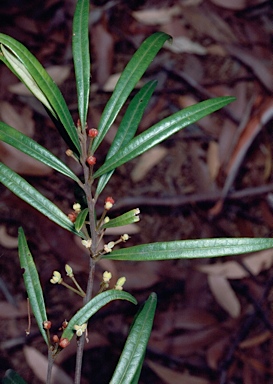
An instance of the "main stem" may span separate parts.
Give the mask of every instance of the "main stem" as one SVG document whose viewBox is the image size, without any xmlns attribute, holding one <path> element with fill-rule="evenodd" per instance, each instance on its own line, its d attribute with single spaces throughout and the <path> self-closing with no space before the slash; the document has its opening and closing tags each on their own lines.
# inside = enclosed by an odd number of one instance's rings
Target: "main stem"
<svg viewBox="0 0 273 384">
<path fill-rule="evenodd" d="M 92 297 L 94 279 L 95 267 L 95 261 L 93 257 L 96 253 L 97 249 L 98 237 L 96 230 L 95 213 L 95 203 L 92 196 L 91 187 L 92 183 L 90 179 L 90 168 L 86 165 L 85 160 L 87 156 L 86 150 L 85 139 L 82 142 L 82 154 L 83 152 L 82 163 L 83 169 L 85 182 L 84 187 L 89 213 L 89 220 L 90 230 L 92 242 L 90 250 L 90 255 L 89 274 L 85 297 L 83 300 L 83 305 L 90 301 Z M 82 335 L 79 339 L 77 345 L 76 364 L 75 373 L 75 377 L 74 384 L 80 384 L 81 378 L 82 363 L 84 347 L 85 339 L 85 335 Z"/>
</svg>

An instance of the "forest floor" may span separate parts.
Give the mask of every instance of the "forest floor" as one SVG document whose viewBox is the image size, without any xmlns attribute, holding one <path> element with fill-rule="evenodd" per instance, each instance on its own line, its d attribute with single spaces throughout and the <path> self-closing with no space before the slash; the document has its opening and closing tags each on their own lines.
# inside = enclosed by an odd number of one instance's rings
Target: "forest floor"
<svg viewBox="0 0 273 384">
<path fill-rule="evenodd" d="M 115 80 L 142 41 L 152 33 L 161 30 L 173 36 L 173 44 L 166 44 L 155 59 L 142 79 L 141 84 L 156 78 L 158 85 L 139 128 L 141 132 L 168 115 L 196 102 L 215 96 L 232 95 L 237 98 L 236 102 L 176 134 L 144 155 L 117 169 L 98 204 L 101 212 L 105 196 L 113 196 L 116 202 L 111 213 L 115 216 L 131 208 L 141 208 L 140 222 L 127 229 L 131 237 L 129 245 L 163 241 L 220 237 L 271 237 L 273 230 L 273 172 L 272 168 L 273 138 L 272 124 L 273 120 L 273 6 L 271 1 L 180 0 L 102 1 L 91 1 L 90 25 L 92 69 L 89 127 L 97 127 L 103 109 L 112 92 Z M 127 276 L 125 288 L 142 303 L 152 291 L 158 294 L 158 305 L 153 330 L 139 383 L 177 384 L 273 384 L 273 249 L 258 253 L 220 259 L 179 260 L 137 263 L 102 261 L 96 270 L 95 289 L 99 287 L 102 272 L 109 269 L 115 277 Z M 17 253 L 18 226 L 23 226 L 40 275 L 49 316 L 57 332 L 63 321 L 70 318 L 82 303 L 73 294 L 49 282 L 54 270 L 63 270 L 66 263 L 72 265 L 79 281 L 84 287 L 88 274 L 88 258 L 82 247 L 71 234 L 58 227 L 0 185 L 0 327 L 1 331 L 0 350 L 1 361 L 0 378 L 9 367 L 20 373 L 28 383 L 42 383 L 47 351 L 33 319 L 30 336 L 24 335 L 28 325 L 26 295 Z M 0 31 L 23 42 L 49 71 L 60 87 L 76 122 L 77 118 L 76 95 L 72 61 L 71 32 L 75 0 L 11 0 L 0 4 Z M 131 304 L 116 303 L 103 308 L 89 323 L 89 341 L 86 345 L 82 383 L 108 384 L 136 310 Z M 76 163 L 64 154 L 67 148 L 39 103 L 19 85 L 16 79 L 2 63 L 0 69 L 0 119 L 35 139 L 68 164 L 76 174 L 80 172 Z M 73 203 L 80 199 L 79 193 L 71 181 L 1 143 L 0 159 L 26 179 L 67 214 L 71 211 Z M 58 384 L 72 383 L 76 347 L 74 343 L 58 357 L 57 363 L 61 370 L 54 382 Z M 119 117 L 108 134 L 97 155 L 99 165 L 103 161 L 119 122 Z M 110 241 L 118 234 L 109 233 L 105 240 Z"/>
</svg>

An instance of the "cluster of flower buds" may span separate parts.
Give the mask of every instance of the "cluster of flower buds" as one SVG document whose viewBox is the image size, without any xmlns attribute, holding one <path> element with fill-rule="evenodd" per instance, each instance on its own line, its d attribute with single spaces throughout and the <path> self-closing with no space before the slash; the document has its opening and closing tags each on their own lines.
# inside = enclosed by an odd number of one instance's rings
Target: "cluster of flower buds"
<svg viewBox="0 0 273 384">
<path fill-rule="evenodd" d="M 81 325 L 74 325 L 74 330 L 76 331 L 76 335 L 79 337 L 83 335 L 82 334 L 86 331 L 87 327 L 87 323 L 85 323 Z"/>
<path fill-rule="evenodd" d="M 92 155 L 91 155 L 87 157 L 86 162 L 91 166 L 95 165 L 96 163 L 96 157 Z"/>
</svg>

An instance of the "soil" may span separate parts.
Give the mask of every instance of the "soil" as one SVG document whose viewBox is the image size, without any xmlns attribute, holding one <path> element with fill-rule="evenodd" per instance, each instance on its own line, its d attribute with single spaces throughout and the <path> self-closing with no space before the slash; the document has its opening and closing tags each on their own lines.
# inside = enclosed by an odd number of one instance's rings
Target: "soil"
<svg viewBox="0 0 273 384">
<path fill-rule="evenodd" d="M 92 81 L 88 127 L 96 127 L 104 107 L 111 94 L 106 85 L 112 75 L 120 72 L 143 40 L 155 31 L 162 30 L 173 36 L 173 46 L 182 37 L 187 38 L 187 44 L 174 49 L 162 48 L 141 81 L 158 80 L 158 85 L 139 128 L 139 133 L 161 119 L 191 104 L 213 96 L 236 95 L 235 103 L 170 137 L 146 158 L 137 158 L 117 169 L 98 202 L 98 213 L 102 212 L 104 199 L 112 195 L 116 202 L 111 212 L 112 218 L 137 206 L 141 212 L 141 221 L 128 230 L 131 237 L 128 246 L 151 242 L 220 237 L 271 237 L 273 229 L 273 177 L 272 166 L 273 72 L 272 68 L 273 8 L 271 1 L 231 2 L 228 8 L 224 1 L 194 0 L 156 2 L 152 0 L 107 2 L 91 1 L 90 29 L 92 66 Z M 153 291 L 158 295 L 157 312 L 139 383 L 233 384 L 273 383 L 273 290 L 272 249 L 264 253 L 225 258 L 221 260 L 178 260 L 139 263 L 104 261 L 97 264 L 94 292 L 98 291 L 103 270 L 110 270 L 115 278 L 127 276 L 125 289 L 134 295 L 141 305 Z M 81 299 L 63 287 L 50 284 L 53 270 L 63 271 L 66 263 L 72 265 L 79 284 L 85 287 L 88 274 L 88 256 L 80 243 L 68 232 L 60 228 L 14 195 L 1 184 L 0 223 L 0 349 L 1 359 L 0 378 L 9 369 L 15 369 L 29 384 L 45 382 L 39 375 L 46 363 L 47 348 L 31 315 L 31 333 L 26 337 L 28 326 L 26 294 L 19 262 L 16 241 L 19 226 L 23 227 L 40 276 L 49 318 L 57 335 L 63 321 L 70 318 L 81 306 Z M 15 1 L 0 3 L 0 31 L 22 41 L 45 67 L 57 66 L 57 79 L 68 66 L 68 76 L 59 85 L 76 122 L 77 119 L 77 98 L 72 64 L 71 33 L 75 0 Z M 82 383 L 109 383 L 137 309 L 131 304 L 115 302 L 99 311 L 90 321 L 83 365 Z M 34 98 L 11 87 L 18 81 L 1 62 L 0 69 L 0 119 L 28 134 L 64 161 L 80 176 L 80 170 L 75 161 L 65 155 L 67 147 L 49 118 Z M 0 149 L 0 159 L 25 177 L 27 181 L 68 214 L 72 210 L 73 202 L 81 200 L 80 193 L 71 180 L 25 159 L 3 145 Z M 63 372 L 56 375 L 55 384 L 67 383 L 63 371 L 73 379 L 76 347 L 73 343 L 56 360 Z M 98 165 L 102 164 L 121 117 L 118 117 L 97 154 Z M 227 272 L 217 273 L 218 281 L 202 271 L 203 266 L 226 265 Z M 118 233 L 105 236 L 105 242 L 116 240 Z M 244 272 L 238 277 L 234 264 L 241 266 Z"/>
</svg>

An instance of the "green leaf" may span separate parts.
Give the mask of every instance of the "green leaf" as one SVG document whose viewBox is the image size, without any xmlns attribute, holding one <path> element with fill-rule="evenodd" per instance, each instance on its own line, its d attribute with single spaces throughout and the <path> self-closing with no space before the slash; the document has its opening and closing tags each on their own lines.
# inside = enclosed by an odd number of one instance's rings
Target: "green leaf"
<svg viewBox="0 0 273 384">
<path fill-rule="evenodd" d="M 81 125 L 84 129 L 86 123 L 89 100 L 90 84 L 90 65 L 89 42 L 89 25 L 88 27 L 90 0 L 82 0 L 77 2 L 76 8 L 73 21 L 72 47 L 77 89 L 79 114 Z"/>
<path fill-rule="evenodd" d="M 43 322 L 47 320 L 47 318 L 44 299 L 39 277 L 33 258 L 28 247 L 28 246 L 23 229 L 20 226 L 19 231 L 18 244 L 20 264 L 22 269 L 24 269 L 23 278 L 33 313 L 36 319 L 38 326 L 43 337 L 47 344 L 49 343 L 47 337 L 46 331 L 43 327 Z"/>
<path fill-rule="evenodd" d="M 230 96 L 225 97 L 221 97 L 203 101 L 195 105 L 186 108 L 162 120 L 134 138 L 130 142 L 127 146 L 120 149 L 115 155 L 110 158 L 95 172 L 94 176 L 95 178 L 114 169 L 138 156 L 149 149 L 158 144 L 183 128 L 197 121 L 203 117 L 221 108 L 235 100 L 235 98 Z"/>
<path fill-rule="evenodd" d="M 130 103 L 123 117 L 119 127 L 116 135 L 113 141 L 107 154 L 106 159 L 111 157 L 121 148 L 126 146 L 131 140 L 134 136 L 136 132 L 143 115 L 145 109 L 149 101 L 156 86 L 157 81 L 151 81 L 144 85 L 141 89 L 133 98 Z M 114 170 L 113 170 L 108 173 L 101 176 L 99 180 L 96 192 L 96 198 L 102 191 L 106 185 L 113 174 Z"/>
<path fill-rule="evenodd" d="M 35 159 L 45 164 L 59 172 L 69 177 L 78 183 L 80 181 L 76 175 L 60 160 L 49 151 L 43 147 L 27 136 L 18 131 L 10 126 L 0 121 L 0 140 L 1 140 L 14 147 Z"/>
<path fill-rule="evenodd" d="M 97 311 L 105 305 L 114 300 L 126 300 L 134 304 L 138 304 L 135 298 L 127 292 L 115 290 L 109 290 L 104 292 L 97 295 L 76 313 L 70 320 L 66 329 L 63 331 L 62 338 L 66 338 L 69 340 L 71 340 L 74 334 L 74 325 L 82 325 L 87 322 L 89 318 L 93 316 Z"/>
<path fill-rule="evenodd" d="M 75 125 L 64 99 L 58 87 L 37 59 L 31 54 L 27 48 L 16 40 L 4 34 L 0 34 L 0 42 L 3 54 L 5 58 L 4 62 L 8 61 L 9 65 L 12 69 L 13 73 L 17 75 L 20 80 L 25 84 L 32 93 L 42 101 L 43 97 L 46 101 L 44 104 L 47 109 L 51 112 L 54 117 L 56 116 L 65 129 L 66 134 L 72 142 L 76 149 L 80 154 L 80 145 Z M 4 55 L 8 52 L 8 57 Z"/>
<path fill-rule="evenodd" d="M 78 215 L 74 224 L 75 226 L 75 230 L 79 232 L 83 226 L 86 220 L 86 218 L 88 214 L 89 211 L 88 208 L 86 208 L 82 210 Z"/>
<path fill-rule="evenodd" d="M 104 109 L 98 128 L 98 134 L 93 143 L 93 152 L 97 149 L 107 132 L 113 123 L 117 115 L 133 89 L 167 39 L 170 39 L 170 36 L 162 32 L 156 32 L 144 41 L 128 63 L 121 75 L 117 83 L 113 93 Z"/>
<path fill-rule="evenodd" d="M 109 228 L 123 226 L 129 224 L 134 223 L 139 221 L 139 217 L 138 214 L 140 213 L 139 209 L 133 209 L 115 218 L 104 224 L 103 224 L 102 228 Z"/>
<path fill-rule="evenodd" d="M 235 255 L 259 251 L 273 247 L 273 239 L 267 238 L 213 238 L 209 239 L 187 240 L 180 241 L 160 242 L 134 246 L 133 247 L 117 249 L 110 253 L 103 256 L 103 258 L 117 260 L 144 261 L 148 261 L 174 259 L 180 259 L 184 258 L 188 259 L 216 257 L 221 256 Z"/>
<path fill-rule="evenodd" d="M 5 375 L 2 381 L 3 384 L 27 384 L 23 378 L 17 373 L 13 370 L 12 369 L 8 369 L 5 373 Z"/>
<path fill-rule="evenodd" d="M 137 316 L 132 327 L 126 342 L 119 361 L 112 378 L 109 384 L 131 384 L 135 380 L 135 376 L 139 371 L 140 365 L 142 364 L 148 342 L 151 332 L 157 301 L 156 294 L 152 293 L 143 308 Z"/>
<path fill-rule="evenodd" d="M 17 196 L 35 208 L 51 220 L 56 223 L 60 226 L 76 234 L 81 237 L 83 237 L 83 234 L 76 231 L 73 224 L 63 212 L 55 205 L 45 197 L 20 176 L 13 171 L 2 163 L 0 163 L 0 181 Z"/>
</svg>

